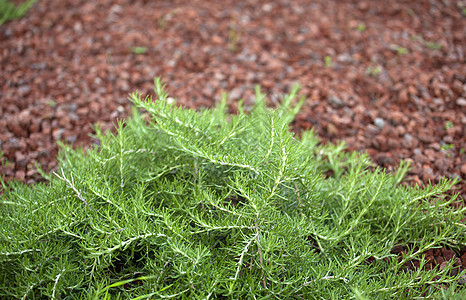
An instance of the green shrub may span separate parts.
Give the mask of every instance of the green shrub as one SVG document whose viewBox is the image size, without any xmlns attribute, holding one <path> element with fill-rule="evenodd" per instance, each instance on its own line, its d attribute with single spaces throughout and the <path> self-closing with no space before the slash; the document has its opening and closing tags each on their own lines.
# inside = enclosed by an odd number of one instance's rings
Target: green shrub
<svg viewBox="0 0 466 300">
<path fill-rule="evenodd" d="M 29 0 L 22 4 L 18 6 L 8 0 L 0 0 L 0 25 L 1 25 L 10 20 L 16 19 L 22 17 L 37 0 Z"/>
<path fill-rule="evenodd" d="M 451 264 L 445 268 L 421 269 L 426 262 L 421 253 L 427 249 L 448 245 L 455 249 L 465 244 L 464 211 L 451 209 L 449 204 L 457 198 L 443 196 L 457 181 L 444 179 L 438 185 L 422 188 L 399 185 L 409 166 L 403 163 L 394 175 L 373 166 L 365 154 L 343 152 L 344 145 L 320 145 L 314 133 L 306 131 L 299 140 L 288 129 L 301 104 L 291 105 L 297 93 L 296 87 L 276 110 L 266 108 L 264 97 L 257 88 L 255 107 L 241 107 L 236 115 L 226 115 L 225 98 L 217 108 L 198 111 L 179 108 L 169 103 L 160 80 L 156 80 L 157 102 L 136 93 L 129 96 L 134 105 L 147 111 L 151 119 L 135 111 L 131 120 L 117 123 L 117 132 L 104 134 L 97 128 L 100 145 L 85 151 L 64 146 L 59 159 L 59 170 L 50 178 L 50 182 L 29 187 L 15 182 L 2 182 L 4 190 L 0 204 L 0 295 L 7 298 L 38 298 L 83 299 L 119 298 L 234 299 L 272 298 L 321 299 L 405 299 L 446 295 L 441 286 L 459 283 L 461 274 L 450 276 Z M 411 271 L 403 270 L 403 264 L 412 260 L 420 261 L 421 268 Z M 409 249 L 401 258 L 390 253 L 396 245 L 405 245 Z"/>
</svg>

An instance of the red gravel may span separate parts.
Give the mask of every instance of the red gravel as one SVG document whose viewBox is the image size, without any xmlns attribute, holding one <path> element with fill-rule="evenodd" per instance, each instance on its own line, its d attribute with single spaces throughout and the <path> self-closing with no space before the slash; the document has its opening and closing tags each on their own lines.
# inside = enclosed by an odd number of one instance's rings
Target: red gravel
<svg viewBox="0 0 466 300">
<path fill-rule="evenodd" d="M 73 0 L 51 0 L 37 2 L 24 18 L 10 22 L 0 27 L 0 148 L 10 163 L 0 169 L 7 179 L 15 178 L 27 182 L 42 180 L 34 166 L 35 162 L 50 170 L 56 166 L 57 139 L 79 146 L 88 146 L 91 142 L 92 123 L 101 122 L 105 128 L 112 128 L 116 119 L 126 117 L 130 110 L 126 95 L 134 90 L 150 91 L 155 76 L 161 76 L 167 82 L 170 93 L 182 105 L 196 108 L 215 105 L 223 91 L 229 92 L 230 108 L 234 112 L 238 98 L 244 98 L 246 104 L 252 103 L 254 86 L 260 84 L 267 93 L 273 104 L 297 82 L 302 86 L 301 93 L 308 100 L 294 124 L 295 130 L 314 128 L 324 141 L 345 140 L 351 150 L 368 151 L 376 163 L 390 170 L 402 159 L 413 162 L 408 181 L 414 185 L 436 180 L 441 176 L 466 178 L 466 71 L 465 56 L 466 34 L 465 1 L 400 0 L 396 1 L 305 0 L 185 1 L 105 0 L 95 1 Z M 434 265 L 449 259 L 444 249 L 425 254 Z M 464 267 L 466 263 L 465 249 L 453 257 Z M 464 179 L 456 190 L 466 199 L 466 185 Z M 142 54 L 133 54 L 132 47 L 146 47 Z"/>
</svg>

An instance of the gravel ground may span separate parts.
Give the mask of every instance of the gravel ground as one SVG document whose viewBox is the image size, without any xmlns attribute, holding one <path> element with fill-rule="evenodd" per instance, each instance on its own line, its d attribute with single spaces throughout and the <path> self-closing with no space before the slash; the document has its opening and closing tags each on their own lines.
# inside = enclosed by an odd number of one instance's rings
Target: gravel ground
<svg viewBox="0 0 466 300">
<path fill-rule="evenodd" d="M 302 86 L 300 94 L 306 97 L 306 103 L 293 125 L 295 131 L 313 128 L 324 142 L 344 140 L 350 150 L 367 151 L 375 163 L 392 171 L 402 158 L 413 163 L 407 182 L 413 184 L 436 182 L 440 176 L 466 178 L 466 71 L 465 56 L 466 34 L 466 1 L 401 0 L 393 1 L 306 0 L 184 1 L 105 0 L 93 1 L 69 0 L 39 0 L 24 18 L 0 26 L 0 148 L 8 162 L 0 171 L 8 179 L 16 179 L 30 183 L 43 180 L 35 169 L 36 162 L 49 171 L 56 167 L 57 141 L 85 147 L 91 144 L 92 125 L 98 122 L 110 130 L 117 119 L 126 117 L 130 111 L 127 94 L 136 90 L 150 92 L 154 76 L 162 76 L 170 92 L 180 105 L 196 108 L 213 106 L 219 100 L 222 92 L 229 92 L 230 110 L 235 113 L 238 99 L 243 98 L 247 106 L 253 102 L 254 86 L 260 84 L 268 95 L 272 105 L 297 82 Z M 456 253 L 444 248 L 425 253 L 432 266 L 457 258 L 456 266 L 462 269 L 466 266 L 466 248 Z M 457 190 L 466 200 L 466 185 L 463 179 Z M 401 249 L 394 249 L 394 253 L 402 253 Z"/>
</svg>

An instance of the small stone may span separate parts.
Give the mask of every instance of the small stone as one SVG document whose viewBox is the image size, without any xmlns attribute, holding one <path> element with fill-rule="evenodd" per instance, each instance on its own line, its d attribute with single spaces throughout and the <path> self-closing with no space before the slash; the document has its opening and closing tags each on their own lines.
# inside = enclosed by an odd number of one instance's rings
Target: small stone
<svg viewBox="0 0 466 300">
<path fill-rule="evenodd" d="M 70 112 L 69 115 L 68 114 L 70 120 L 75 121 L 79 121 L 79 119 L 80 119 L 78 115 L 72 112 Z"/>
<path fill-rule="evenodd" d="M 426 166 L 423 167 L 423 172 L 422 174 L 423 180 L 428 180 L 433 181 L 435 178 L 433 171 L 430 167 Z"/>
<path fill-rule="evenodd" d="M 454 266 L 462 266 L 462 263 L 460 258 L 455 256 L 454 258 L 453 258 L 455 262 L 454 261 Z"/>
<path fill-rule="evenodd" d="M 411 134 L 407 133 L 406 133 L 403 138 L 402 145 L 407 148 L 411 148 L 413 145 L 413 136 Z"/>
<path fill-rule="evenodd" d="M 439 143 L 432 143 L 428 145 L 428 147 L 437 151 L 438 151 L 442 148 L 441 147 Z"/>
<path fill-rule="evenodd" d="M 444 137 L 443 140 L 445 143 L 446 144 L 448 145 L 453 144 L 454 140 L 452 136 L 447 135 L 447 136 Z"/>
<path fill-rule="evenodd" d="M 33 169 L 30 169 L 26 172 L 26 176 L 28 177 L 32 177 L 38 174 L 37 170 Z M 29 168 L 29 166 L 27 167 Z"/>
<path fill-rule="evenodd" d="M 13 150 L 25 150 L 26 148 L 26 144 L 24 140 L 22 139 L 15 138 L 11 138 L 6 142 L 4 147 Z"/>
<path fill-rule="evenodd" d="M 76 142 L 77 140 L 77 136 L 75 135 L 71 135 L 67 137 L 66 140 L 68 143 L 72 144 Z"/>
<path fill-rule="evenodd" d="M 374 122 L 374 125 L 378 127 L 379 129 L 383 129 L 385 127 L 385 123 L 384 119 L 380 118 L 376 118 Z"/>
<path fill-rule="evenodd" d="M 51 133 L 51 125 L 49 120 L 45 120 L 41 122 L 41 130 L 42 134 L 47 135 Z"/>
<path fill-rule="evenodd" d="M 375 159 L 378 164 L 379 165 L 384 166 L 393 165 L 395 162 L 395 160 L 389 156 L 383 153 L 379 153 L 381 154 L 376 155 Z"/>
<path fill-rule="evenodd" d="M 25 85 L 18 87 L 18 92 L 20 95 L 21 96 L 26 96 L 30 93 L 31 89 L 30 86 L 26 85 Z"/>
<path fill-rule="evenodd" d="M 80 107 L 82 108 L 78 108 L 76 112 L 79 118 L 80 115 L 81 116 L 85 116 L 87 115 L 89 111 L 88 107 Z"/>
<path fill-rule="evenodd" d="M 63 134 L 65 131 L 65 129 L 63 128 L 57 128 L 52 131 L 52 135 L 55 140 L 60 140 L 62 138 Z"/>
<path fill-rule="evenodd" d="M 330 123 L 327 126 L 327 130 L 328 134 L 332 135 L 336 135 L 338 134 L 338 130 L 336 126 L 334 124 Z"/>
<path fill-rule="evenodd" d="M 427 261 L 431 264 L 435 264 L 435 260 L 433 255 L 429 255 L 427 256 L 426 257 Z"/>
<path fill-rule="evenodd" d="M 348 53 L 344 53 L 337 56 L 337 61 L 344 63 L 349 63 L 353 61 L 353 60 L 352 56 Z"/>
<path fill-rule="evenodd" d="M 272 11 L 273 7 L 274 6 L 270 3 L 267 3 L 263 5 L 262 8 L 263 11 L 268 13 L 268 12 Z"/>
<path fill-rule="evenodd" d="M 459 272 L 459 268 L 452 268 L 450 272 L 451 277 L 452 276 L 456 276 Z"/>
<path fill-rule="evenodd" d="M 364 12 L 368 10 L 369 8 L 370 7 L 368 2 L 366 1 L 362 1 L 364 2 L 358 2 L 357 6 L 359 10 L 363 11 Z"/>
<path fill-rule="evenodd" d="M 466 99 L 462 97 L 461 97 L 457 99 L 456 102 L 457 105 L 464 107 L 466 106 Z"/>
<path fill-rule="evenodd" d="M 444 105 L 444 101 L 440 98 L 434 98 L 433 101 L 434 104 L 439 105 Z"/>
<path fill-rule="evenodd" d="M 328 99 L 328 103 L 332 106 L 336 108 L 339 108 L 345 106 L 345 104 L 341 99 L 334 95 L 331 95 Z"/>
<path fill-rule="evenodd" d="M 426 149 L 425 148 L 424 153 L 429 160 L 430 161 L 432 162 L 436 160 L 437 155 L 435 151 L 431 149 Z"/>
<path fill-rule="evenodd" d="M 16 165 L 20 167 L 26 167 L 27 163 L 27 158 L 22 152 L 18 151 L 15 152 L 15 157 Z"/>
<path fill-rule="evenodd" d="M 466 163 L 464 163 L 461 167 L 461 171 L 465 176 L 466 174 Z M 465 262 L 466 264 L 466 261 Z"/>
<path fill-rule="evenodd" d="M 406 128 L 404 126 L 400 125 L 398 125 L 397 127 L 396 125 L 395 132 L 398 136 L 403 136 L 406 132 Z"/>
<path fill-rule="evenodd" d="M 8 128 L 10 132 L 12 132 L 15 136 L 20 137 L 27 137 L 27 131 L 23 128 L 22 127 L 18 122 L 12 122 L 8 124 Z"/>
<path fill-rule="evenodd" d="M 31 125 L 29 127 L 29 132 L 31 133 L 35 133 L 39 132 L 40 126 L 40 120 L 39 120 L 36 118 L 35 118 L 31 121 Z"/>
<path fill-rule="evenodd" d="M 404 89 L 399 92 L 399 96 L 398 96 L 400 103 L 404 104 L 408 102 L 409 98 L 409 95 L 407 89 Z"/>
<path fill-rule="evenodd" d="M 46 63 L 34 63 L 32 64 L 31 65 L 31 69 L 40 70 L 45 70 L 47 66 Z"/>
<path fill-rule="evenodd" d="M 445 261 L 443 257 L 441 256 L 437 256 L 435 257 L 437 264 L 442 265 Z"/>
<path fill-rule="evenodd" d="M 244 91 L 243 90 L 241 87 L 236 87 L 230 92 L 229 96 L 229 100 L 239 100 L 242 95 Z"/>
<path fill-rule="evenodd" d="M 387 139 L 385 136 L 381 135 L 377 135 L 372 141 L 372 145 L 377 149 L 380 151 L 385 152 L 388 150 L 387 143 Z"/>
<path fill-rule="evenodd" d="M 15 174 L 15 179 L 21 181 L 25 179 L 25 171 L 21 170 L 17 170 Z"/>
<path fill-rule="evenodd" d="M 455 254 L 453 250 L 450 250 L 443 248 L 442 247 L 441 251 L 446 261 L 448 261 L 454 258 L 455 256 Z"/>
<path fill-rule="evenodd" d="M 398 149 L 400 146 L 399 140 L 394 138 L 388 138 L 387 145 L 389 149 Z"/>
<path fill-rule="evenodd" d="M 17 119 L 20 124 L 25 125 L 23 124 L 28 124 L 30 120 L 30 116 L 31 114 L 29 110 L 23 110 L 17 115 Z"/>
<path fill-rule="evenodd" d="M 436 160 L 434 164 L 437 169 L 442 172 L 445 172 L 447 170 L 450 163 L 450 161 L 444 157 L 441 157 Z"/>
<path fill-rule="evenodd" d="M 424 155 L 420 154 L 416 154 L 414 155 L 414 159 L 417 163 L 418 162 L 422 164 L 424 163 L 426 159 Z"/>
</svg>

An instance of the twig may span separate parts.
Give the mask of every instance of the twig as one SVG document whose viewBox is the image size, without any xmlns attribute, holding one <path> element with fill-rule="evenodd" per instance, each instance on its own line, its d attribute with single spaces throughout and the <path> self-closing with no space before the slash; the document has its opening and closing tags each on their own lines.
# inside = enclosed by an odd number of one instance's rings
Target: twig
<svg viewBox="0 0 466 300">
<path fill-rule="evenodd" d="M 148 233 L 150 234 L 141 235 L 130 238 L 129 239 L 118 244 L 111 248 L 109 248 L 106 250 L 102 252 L 94 252 L 90 254 L 99 255 L 108 254 L 118 249 L 126 246 L 132 242 L 139 239 L 144 239 L 148 237 L 153 236 L 166 237 L 166 235 L 158 233 Z"/>
<path fill-rule="evenodd" d="M 19 252 L 14 252 L 0 253 L 0 255 L 8 256 L 15 255 L 20 255 L 25 253 L 34 252 L 34 251 L 39 252 L 42 250 L 38 249 L 25 249 L 27 250 L 17 251 Z"/>
<path fill-rule="evenodd" d="M 58 283 L 59 279 L 60 278 L 62 274 L 60 274 L 62 273 L 58 274 L 55 280 L 55 282 L 52 290 L 53 290 L 51 298 L 54 299 L 56 299 L 55 295 L 57 283 Z M 64 272 L 64 269 L 61 271 Z"/>
<path fill-rule="evenodd" d="M 74 180 L 72 172 L 70 173 L 71 177 L 71 182 L 69 179 L 68 180 L 64 174 L 63 168 L 61 168 L 62 177 L 60 176 L 55 172 L 54 173 L 58 178 L 64 181 L 68 184 L 68 187 L 72 189 L 76 194 L 79 199 L 83 202 L 84 202 L 85 206 L 89 206 L 87 202 L 81 194 L 75 187 L 74 184 Z M 90 206 L 89 209 L 91 210 Z"/>
<path fill-rule="evenodd" d="M 325 276 L 319 279 L 312 280 L 304 283 L 303 285 L 307 285 L 312 283 L 318 280 L 341 280 L 345 282 L 346 283 L 350 282 L 348 281 L 349 280 L 343 277 L 329 276 Z"/>
<path fill-rule="evenodd" d="M 262 273 L 263 285 L 265 289 L 267 288 L 266 285 L 266 281 L 264 275 L 263 262 L 262 255 L 262 251 L 260 245 L 259 235 L 259 231 L 257 222 L 256 220 L 255 226 L 256 234 L 256 238 L 258 250 L 259 255 L 260 265 L 262 269 Z"/>
<path fill-rule="evenodd" d="M 244 249 L 241 254 L 237 269 L 236 273 L 234 278 L 232 278 L 230 279 L 237 280 L 243 261 L 245 253 L 247 252 L 250 245 L 258 235 L 258 233 L 256 233 L 256 235 L 252 237 L 246 245 Z"/>
</svg>

